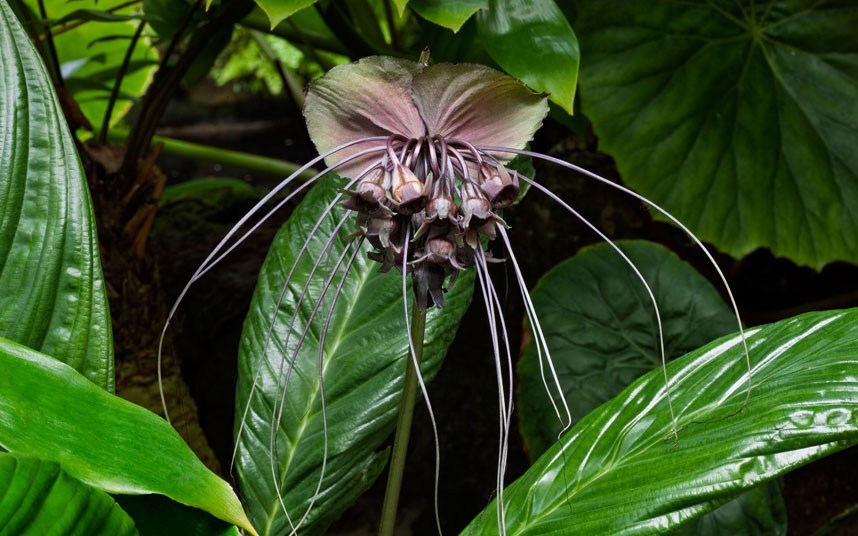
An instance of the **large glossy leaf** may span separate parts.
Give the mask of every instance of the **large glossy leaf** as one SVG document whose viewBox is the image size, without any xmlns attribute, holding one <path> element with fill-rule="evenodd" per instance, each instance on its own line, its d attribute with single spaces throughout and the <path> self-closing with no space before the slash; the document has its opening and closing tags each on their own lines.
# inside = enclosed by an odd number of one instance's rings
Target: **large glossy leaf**
<svg viewBox="0 0 858 536">
<path fill-rule="evenodd" d="M 517 534 L 647 534 L 677 527 L 732 499 L 737 494 L 817 458 L 858 443 L 858 309 L 808 314 L 748 331 L 754 385 L 749 404 L 743 408 L 746 395 L 746 369 L 740 337 L 731 334 L 670 363 L 667 368 L 679 426 L 679 443 L 673 444 L 661 370 L 648 373 L 615 398 L 582 419 L 526 473 L 506 490 L 508 531 Z M 465 530 L 466 534 L 497 532 L 495 507 L 493 503 Z"/>
<path fill-rule="evenodd" d="M 276 463 L 273 470 L 269 448 L 274 408 L 281 398 L 281 359 L 293 309 L 316 258 L 344 212 L 339 206 L 323 222 L 301 261 L 278 314 L 271 346 L 263 357 L 264 340 L 285 278 L 309 232 L 343 183 L 326 177 L 325 182 L 314 187 L 279 232 L 266 259 L 245 325 L 240 349 L 236 420 L 240 422 L 255 374 L 260 369 L 246 424 L 239 439 L 237 466 L 240 485 L 252 520 L 262 534 L 281 534 L 290 527 L 275 491 L 274 478 L 282 491 L 283 501 L 294 524 L 303 516 L 316 492 L 324 451 L 318 365 L 319 338 L 332 300 L 326 299 L 300 352 L 289 384 L 275 451 Z M 324 346 L 324 388 L 329 443 L 325 477 L 303 531 L 319 532 L 374 481 L 386 463 L 386 453 L 376 451 L 394 427 L 408 346 L 402 298 L 402 279 L 398 272 L 378 273 L 379 264 L 367 259 L 365 251 L 360 252 L 341 292 Z M 449 290 L 446 307 L 428 314 L 423 374 L 427 380 L 435 374 L 471 297 L 474 278 L 465 275 Z M 345 247 L 345 236 L 353 231 L 352 219 L 340 233 L 325 267 L 316 273 L 299 313 L 287 348 L 293 352 L 334 262 Z M 330 294 L 334 293 L 339 278 L 335 279 Z"/>
<path fill-rule="evenodd" d="M 69 475 L 56 463 L 4 453 L 0 453 L 0 534 L 25 536 L 60 535 L 101 535 L 130 536 L 138 534 L 133 521 L 116 503 L 110 495 L 89 487 Z"/>
<path fill-rule="evenodd" d="M 53 355 L 74 367 L 95 383 L 109 390 L 113 389 L 113 350 L 111 328 L 105 289 L 102 277 L 93 212 L 85 177 L 66 123 L 40 58 L 6 2 L 0 4 L 0 183 L 0 335 Z"/>
<path fill-rule="evenodd" d="M 535 90 L 549 93 L 551 100 L 572 115 L 579 65 L 579 49 L 577 39 L 567 19 L 553 0 L 490 0 L 488 9 L 480 11 L 477 16 L 477 25 L 482 43 L 489 55 L 507 72 L 523 81 Z"/>
<path fill-rule="evenodd" d="M 569 404 L 575 421 L 618 394 L 642 374 L 662 367 L 655 312 L 649 295 L 638 277 L 618 253 L 607 244 L 599 244 L 581 250 L 573 257 L 559 264 L 541 278 L 531 294 L 565 397 Z M 654 293 L 663 324 L 666 358 L 673 359 L 737 329 L 736 317 L 711 284 L 692 267 L 662 246 L 647 241 L 622 241 L 617 244 L 638 269 Z M 519 386 L 517 394 L 520 427 L 532 459 L 538 458 L 556 439 L 562 427 L 553 411 L 544 387 L 536 347 L 530 340 L 518 365 Z"/>
<path fill-rule="evenodd" d="M 795 0 L 784 2 L 723 1 L 639 2 L 589 0 L 577 2 L 580 15 L 575 28 L 582 42 L 582 104 L 598 135 L 603 149 L 614 157 L 625 182 L 670 211 L 708 242 L 737 257 L 764 246 L 801 264 L 818 267 L 835 260 L 858 261 L 858 128 L 858 41 L 854 37 L 858 13 L 852 0 Z"/>
<path fill-rule="evenodd" d="M 480 10 L 488 7 L 490 0 L 410 0 L 408 5 L 423 18 L 453 31 L 458 32 L 468 19 Z"/>
<path fill-rule="evenodd" d="M 229 485 L 205 467 L 168 423 L 156 415 L 134 404 L 105 392 L 64 363 L 0 337 L 0 430 L 0 447 L 12 453 L 31 456 L 59 463 L 66 473 L 97 489 L 113 493 L 141 494 L 158 493 L 184 504 L 205 510 L 217 517 L 252 531 L 240 504 Z"/>
<path fill-rule="evenodd" d="M 53 37 L 68 89 L 83 113 L 95 128 L 100 128 L 106 111 L 108 98 L 113 87 L 118 69 L 124 59 L 131 38 L 140 22 L 134 20 L 121 20 L 112 22 L 88 22 L 63 32 Z M 131 57 L 132 66 L 124 76 L 121 87 L 122 95 L 112 113 L 111 123 L 115 123 L 125 115 L 134 103 L 131 99 L 142 95 L 148 86 L 157 65 L 157 54 L 146 38 L 139 40 Z M 119 7 L 128 3 L 123 0 L 79 0 L 72 2 L 65 0 L 44 0 L 47 15 L 51 20 L 59 19 L 81 9 L 93 11 L 109 11 L 118 15 L 129 15 L 134 13 L 138 6 Z M 38 14 L 38 0 L 25 0 L 27 4 Z M 103 39 L 123 35 L 127 40 Z"/>
<path fill-rule="evenodd" d="M 662 366 L 655 313 L 650 296 L 635 273 L 613 248 L 604 243 L 585 248 L 544 275 L 531 293 L 565 397 L 572 409 L 574 422 L 618 394 L 641 375 Z M 666 359 L 678 357 L 736 329 L 736 317 L 709 282 L 692 267 L 661 245 L 645 241 L 620 241 L 616 244 L 634 264 L 653 291 L 663 323 Z M 687 534 L 714 535 L 727 533 L 741 534 L 744 526 L 771 535 L 777 534 L 777 527 L 785 530 L 785 509 L 778 484 L 760 486 L 697 520 Z M 547 399 L 535 346 L 531 340 L 525 348 L 518 366 L 519 385 L 517 394 L 520 428 L 532 460 L 536 459 L 557 439 L 561 426 Z"/>
</svg>

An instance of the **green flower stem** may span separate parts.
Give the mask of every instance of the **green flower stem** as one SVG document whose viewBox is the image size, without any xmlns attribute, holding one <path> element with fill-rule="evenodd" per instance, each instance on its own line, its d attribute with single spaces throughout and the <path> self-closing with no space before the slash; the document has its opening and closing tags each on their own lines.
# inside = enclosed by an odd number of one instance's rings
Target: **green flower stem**
<svg viewBox="0 0 858 536">
<path fill-rule="evenodd" d="M 253 172 L 280 177 L 289 176 L 302 166 L 292 162 L 199 144 L 162 136 L 155 135 L 152 139 L 152 143 L 162 143 L 164 153 L 196 160 L 201 160 L 226 166 L 240 168 Z M 129 131 L 114 126 L 109 132 L 108 137 L 112 142 L 123 143 L 129 135 Z M 310 168 L 299 175 L 299 180 L 308 180 L 317 174 L 317 170 Z"/>
<path fill-rule="evenodd" d="M 406 359 L 406 371 L 391 459 L 387 486 L 386 488 L 379 531 L 379 536 L 392 536 L 394 532 L 398 503 L 406 459 L 407 451 L 418 387 L 417 372 L 413 360 L 409 354 Z M 412 314 L 411 337 L 413 342 L 415 358 L 418 363 L 422 361 L 426 316 L 426 312 L 419 310 L 415 303 Z"/>
</svg>

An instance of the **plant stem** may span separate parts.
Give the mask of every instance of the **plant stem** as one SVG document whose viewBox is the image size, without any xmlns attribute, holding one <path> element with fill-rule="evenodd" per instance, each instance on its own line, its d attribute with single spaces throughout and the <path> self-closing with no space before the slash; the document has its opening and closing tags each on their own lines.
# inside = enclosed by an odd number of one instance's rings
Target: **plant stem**
<svg viewBox="0 0 858 536">
<path fill-rule="evenodd" d="M 220 148 L 157 135 L 153 135 L 151 143 L 163 143 L 163 152 L 169 154 L 196 160 L 201 160 L 226 166 L 240 168 L 253 172 L 279 177 L 285 177 L 297 171 L 301 166 L 295 163 L 253 154 Z M 123 143 L 128 137 L 130 131 L 115 127 L 109 131 L 108 139 L 117 143 Z M 298 175 L 300 180 L 309 180 L 317 174 L 317 169 L 311 168 Z"/>
<path fill-rule="evenodd" d="M 59 60 L 51 33 L 48 29 L 48 17 L 43 0 L 38 0 L 38 5 L 43 26 L 47 34 L 48 51 L 50 56 L 48 63 L 53 71 L 54 80 L 53 83 L 60 87 L 64 87 L 64 83 L 60 66 Z"/>
<path fill-rule="evenodd" d="M 422 359 L 426 317 L 426 312 L 419 309 L 416 304 L 412 309 L 411 338 L 413 342 L 414 360 L 408 355 L 397 424 L 391 459 L 387 486 L 386 488 L 379 531 L 379 536 L 392 536 L 394 531 L 398 504 L 406 458 L 414 410 L 418 388 L 417 373 L 414 362 L 420 363 Z"/>
<path fill-rule="evenodd" d="M 118 70 L 110 96 L 103 120 L 98 140 L 102 145 L 106 142 L 108 133 L 110 126 L 110 121 L 116 101 L 118 97 L 122 83 L 138 41 L 146 25 L 146 21 L 140 21 L 128 47 L 123 61 Z"/>
</svg>

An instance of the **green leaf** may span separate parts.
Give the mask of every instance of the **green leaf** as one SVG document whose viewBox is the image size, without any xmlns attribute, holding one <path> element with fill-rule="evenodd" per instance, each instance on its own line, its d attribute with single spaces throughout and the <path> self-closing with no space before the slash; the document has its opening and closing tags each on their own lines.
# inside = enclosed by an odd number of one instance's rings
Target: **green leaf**
<svg viewBox="0 0 858 536">
<path fill-rule="evenodd" d="M 124 536 L 130 536 L 138 534 L 133 521 L 108 494 L 91 488 L 65 473 L 58 464 L 31 458 L 17 456 L 0 452 L 0 528 L 3 534 L 18 535 L 74 534 Z"/>
<path fill-rule="evenodd" d="M 450 29 L 454 32 L 458 32 L 468 19 L 480 10 L 488 8 L 490 0 L 410 0 L 408 5 L 423 18 L 437 25 Z"/>
<path fill-rule="evenodd" d="M 220 520 L 201 510 L 185 506 L 160 495 L 116 495 L 115 500 L 133 520 L 141 536 L 240 536 L 238 530 L 235 526 Z"/>
<path fill-rule="evenodd" d="M 582 249 L 579 253 L 556 266 L 541 278 L 531 294 L 565 397 L 569 404 L 575 422 L 594 409 L 617 395 L 643 373 L 662 368 L 655 313 L 650 296 L 635 273 L 613 248 L 604 243 Z M 636 266 L 651 288 L 658 304 L 663 326 L 666 357 L 671 360 L 737 329 L 736 317 L 711 284 L 692 267 L 662 246 L 647 241 L 618 241 L 618 246 Z M 521 431 L 533 461 L 555 442 L 562 427 L 550 403 L 543 383 L 536 346 L 530 340 L 518 365 L 519 381 L 517 403 Z"/>
<path fill-rule="evenodd" d="M 671 533 L 677 536 L 718 536 L 722 535 L 741 536 L 785 536 L 787 532 L 787 516 L 786 507 L 781 492 L 781 483 L 776 480 L 756 487 L 701 517 L 680 527 L 677 531 Z"/>
<path fill-rule="evenodd" d="M 577 38 L 565 16 L 553 0 L 490 0 L 489 9 L 481 11 L 477 17 L 477 26 L 482 44 L 493 60 L 507 72 L 526 83 L 535 90 L 550 93 L 550 99 L 571 115 L 573 111 L 573 106 L 578 77 L 579 59 L 579 50 Z"/>
<path fill-rule="evenodd" d="M 394 428 L 408 347 L 402 299 L 402 279 L 398 272 L 378 273 L 380 264 L 367 259 L 364 249 L 357 256 L 340 295 L 324 347 L 324 386 L 329 444 L 324 481 L 301 532 L 320 532 L 374 481 L 386 463 L 387 452 L 375 452 Z M 265 338 L 283 282 L 312 227 L 343 184 L 329 176 L 309 192 L 276 237 L 264 264 L 245 325 L 239 355 L 239 377 L 236 400 L 236 422 L 240 424 L 257 370 L 256 386 L 244 428 L 238 439 L 237 467 L 240 486 L 253 522 L 263 535 L 287 533 L 289 525 L 275 491 L 269 445 L 275 404 L 279 404 L 282 384 L 278 381 L 290 317 L 317 256 L 346 210 L 338 205 L 323 221 L 298 267 L 279 310 L 268 355 L 263 355 Z M 324 455 L 323 428 L 318 378 L 319 340 L 331 303 L 330 295 L 324 301 L 311 332 L 301 348 L 286 394 L 285 406 L 277 438 L 274 470 L 290 517 L 297 524 L 314 497 Z M 436 373 L 472 296 L 473 276 L 465 274 L 449 291 L 445 309 L 429 311 L 423 373 L 427 380 Z M 333 246 L 328 262 L 315 274 L 287 346 L 293 352 L 334 262 L 346 247 L 345 236 L 354 230 L 351 217 Z M 334 294 L 340 278 L 336 278 L 329 293 Z"/>
<path fill-rule="evenodd" d="M 0 337 L 0 430 L 0 446 L 12 453 L 21 454 L 59 463 L 66 473 L 97 489 L 112 493 L 138 494 L 159 493 L 184 504 L 205 510 L 217 517 L 253 532 L 238 500 L 229 485 L 205 467 L 168 423 L 156 415 L 132 403 L 107 393 L 66 365 L 47 356 Z"/>
<path fill-rule="evenodd" d="M 858 261 L 858 128 L 858 42 L 854 37 L 858 13 L 850 0 L 771 2 L 656 2 L 578 1 L 579 17 L 576 25 L 585 58 L 581 77 L 583 105 L 599 136 L 602 149 L 614 156 L 625 183 L 670 211 L 707 241 L 733 256 L 742 256 L 759 247 L 768 247 L 777 255 L 818 268 L 834 260 Z"/>
<path fill-rule="evenodd" d="M 825 455 L 858 444 L 858 309 L 807 314 L 747 332 L 755 384 L 748 405 L 744 407 L 747 371 L 740 337 L 734 335 L 721 339 L 668 364 L 672 398 L 680 429 L 678 444 L 671 445 L 671 426 L 661 370 L 649 372 L 618 396 L 582 419 L 505 492 L 507 530 L 516 534 L 638 534 L 662 532 L 688 522 L 750 488 Z M 490 505 L 463 533 L 497 533 L 495 504 Z"/>
<path fill-rule="evenodd" d="M 409 0 L 393 0 L 393 4 L 395 5 L 399 17 L 402 17 L 408 4 Z"/>
<path fill-rule="evenodd" d="M 644 373 L 661 367 L 657 324 L 651 299 L 637 275 L 609 244 L 603 243 L 582 249 L 573 257 L 559 264 L 541 278 L 531 294 L 565 397 L 572 409 L 574 422 L 615 396 Z M 664 247 L 647 241 L 617 241 L 617 245 L 634 264 L 652 289 L 663 321 L 665 350 L 667 359 L 678 357 L 736 329 L 737 321 L 733 312 L 723 301 L 714 287 L 693 268 Z M 535 346 L 530 340 L 518 365 L 518 401 L 520 429 L 533 461 L 557 440 L 561 426 L 547 399 Z M 761 528 L 767 535 L 776 533 L 775 526 L 785 527 L 785 507 L 777 485 L 765 484 L 745 494 L 694 522 L 694 529 L 684 533 L 697 535 L 738 534 L 745 525 Z"/>
<path fill-rule="evenodd" d="M 99 72 L 109 71 L 109 86 L 102 88 L 82 86 L 71 90 L 72 96 L 90 122 L 97 127 L 102 123 L 107 107 L 107 100 L 115 80 L 116 72 L 124 59 L 131 38 L 140 22 L 135 20 L 83 24 L 55 36 L 54 40 L 60 64 L 65 66 L 80 62 L 80 67 L 73 73 L 76 77 L 85 79 Z M 146 39 L 139 39 L 131 58 L 132 62 L 150 62 L 147 67 L 125 74 L 121 86 L 121 92 L 126 95 L 142 96 L 149 85 L 157 64 L 157 53 Z M 53 19 L 61 18 L 82 8 L 103 11 L 115 8 L 123 4 L 124 0 L 79 0 L 75 2 L 64 0 L 44 0 L 47 16 Z M 115 124 L 131 109 L 133 101 L 119 101 L 113 111 L 110 124 Z M 137 6 L 131 6 L 115 11 L 116 16 L 122 17 L 133 13 Z M 115 40 L 118 35 L 129 36 L 129 42 L 120 44 L 114 41 L 105 41 L 101 39 L 110 36 Z M 37 0 L 25 0 L 38 14 Z"/>
<path fill-rule="evenodd" d="M 0 4 L 0 160 L 4 163 L 0 179 L 0 335 L 58 357 L 107 390 L 113 391 L 113 344 L 107 300 L 101 269 L 93 211 L 85 177 L 64 117 L 41 60 L 6 2 Z"/>
<path fill-rule="evenodd" d="M 269 18 L 272 30 L 281 22 L 300 10 L 315 4 L 317 0 L 255 0 L 257 5 L 264 11 Z"/>
</svg>

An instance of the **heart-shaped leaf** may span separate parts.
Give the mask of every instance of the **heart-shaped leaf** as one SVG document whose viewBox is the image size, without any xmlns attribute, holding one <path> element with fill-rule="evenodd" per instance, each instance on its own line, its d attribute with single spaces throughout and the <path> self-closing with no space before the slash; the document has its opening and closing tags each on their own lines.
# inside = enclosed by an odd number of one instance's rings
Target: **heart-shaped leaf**
<svg viewBox="0 0 858 536">
<path fill-rule="evenodd" d="M 109 494 L 91 488 L 64 472 L 58 464 L 31 458 L 21 457 L 6 453 L 0 453 L 0 533 L 14 535 L 73 534 L 130 536 L 138 534 L 133 521 L 116 503 Z"/>
<path fill-rule="evenodd" d="M 402 297 L 402 276 L 397 272 L 379 273 L 380 264 L 366 258 L 366 251 L 359 252 L 341 290 L 323 348 L 324 392 L 327 416 L 328 449 L 325 476 L 317 495 L 316 490 L 324 458 L 323 423 L 319 383 L 319 341 L 340 277 L 334 279 L 299 353 L 285 396 L 285 405 L 276 438 L 275 463 L 271 462 L 270 440 L 282 394 L 284 342 L 288 337 L 288 350 L 294 351 L 337 258 L 346 250 L 346 235 L 352 231 L 350 219 L 326 256 L 322 249 L 346 211 L 338 205 L 323 221 L 299 263 L 279 311 L 275 308 L 283 283 L 309 233 L 343 183 L 329 176 L 311 190 L 278 233 L 264 263 L 245 325 L 240 348 L 236 419 L 240 425 L 255 378 L 256 386 L 238 444 L 237 466 L 240 484 L 251 518 L 262 534 L 281 534 L 291 527 L 283 509 L 284 505 L 293 523 L 297 523 L 315 499 L 302 530 L 321 531 L 373 482 L 386 463 L 386 453 L 375 452 L 394 428 L 408 349 Z M 474 277 L 465 275 L 449 289 L 446 307 L 428 314 L 423 374 L 427 380 L 436 373 L 471 297 Z M 302 303 L 290 336 L 290 318 L 316 259 L 322 254 L 323 260 Z M 276 309 L 276 322 L 267 354 L 263 354 L 266 335 Z M 274 478 L 282 494 L 282 505 L 275 489 Z"/>
<path fill-rule="evenodd" d="M 609 244 L 599 244 L 581 250 L 573 257 L 557 265 L 540 279 L 531 296 L 565 395 L 575 421 L 617 395 L 642 374 L 662 367 L 655 312 L 649 295 L 637 275 Z M 664 247 L 646 241 L 621 241 L 616 244 L 635 265 L 652 290 L 659 308 L 663 326 L 666 357 L 671 360 L 737 329 L 736 317 L 711 284 L 693 268 Z M 530 340 L 518 365 L 519 383 L 517 397 L 520 427 L 532 459 L 538 458 L 557 438 L 562 426 L 552 409 L 543 383 L 536 346 Z"/>
<path fill-rule="evenodd" d="M 737 257 L 764 246 L 803 265 L 818 267 L 835 260 L 858 261 L 858 133 L 858 41 L 854 37 L 858 14 L 851 0 L 772 2 L 640 2 L 588 0 L 578 2 L 579 16 L 576 25 L 582 48 L 581 92 L 583 109 L 592 120 L 603 150 L 614 156 L 625 183 L 670 211 L 706 241 Z"/>
<path fill-rule="evenodd" d="M 239 501 L 228 484 L 205 467 L 197 458 L 175 430 L 163 419 L 139 406 L 105 392 L 64 363 L 0 337 L 0 430 L 0 446 L 12 453 L 30 456 L 59 463 L 65 472 L 92 487 L 106 492 L 136 494 L 158 493 L 184 504 L 202 509 L 221 519 L 253 532 Z"/>
<path fill-rule="evenodd" d="M 671 421 L 667 406 L 661 370 L 646 374 L 615 398 L 583 418 L 505 492 L 507 530 L 514 534 L 638 534 L 663 532 L 693 520 L 748 489 L 817 458 L 858 443 L 858 309 L 807 314 L 747 332 L 754 388 L 745 407 L 747 373 L 741 337 L 732 335 L 712 343 L 668 364 L 672 395 L 679 426 L 679 442 L 671 446 Z M 497 533 L 496 509 L 493 503 L 471 523 L 464 534 Z"/>
<path fill-rule="evenodd" d="M 477 14 L 477 25 L 482 44 L 493 60 L 508 73 L 521 80 L 535 90 L 551 94 L 549 98 L 571 115 L 578 78 L 579 58 L 578 41 L 567 19 L 554 0 L 490 0 L 488 9 L 482 10 Z"/>
<path fill-rule="evenodd" d="M 0 4 L 0 160 L 3 164 L 0 174 L 0 335 L 63 359 L 95 383 L 109 390 L 113 389 L 113 348 L 110 319 L 101 268 L 92 206 L 84 174 L 59 104 L 40 58 L 6 2 Z"/>
</svg>

